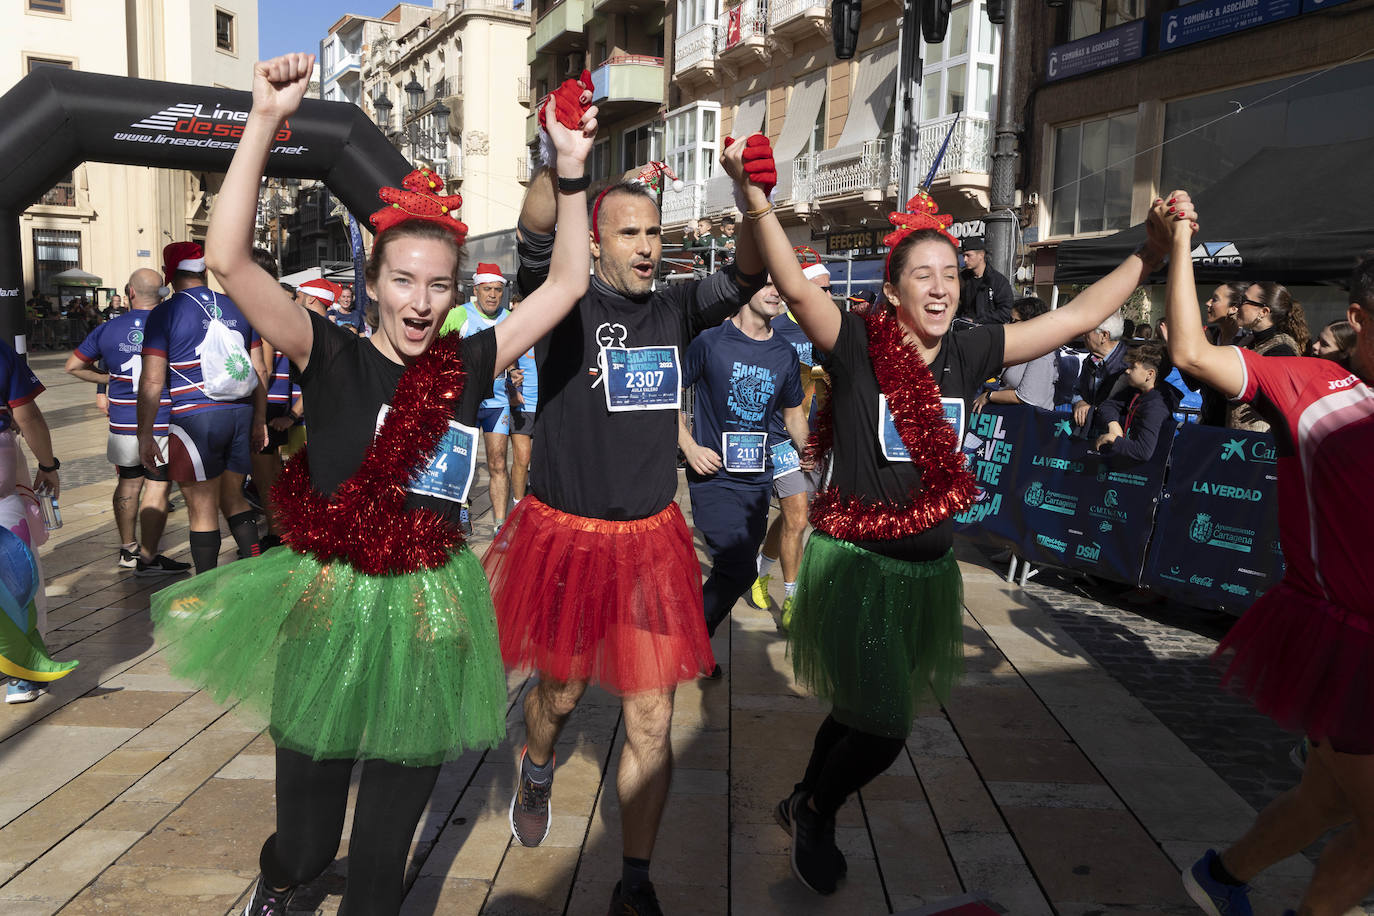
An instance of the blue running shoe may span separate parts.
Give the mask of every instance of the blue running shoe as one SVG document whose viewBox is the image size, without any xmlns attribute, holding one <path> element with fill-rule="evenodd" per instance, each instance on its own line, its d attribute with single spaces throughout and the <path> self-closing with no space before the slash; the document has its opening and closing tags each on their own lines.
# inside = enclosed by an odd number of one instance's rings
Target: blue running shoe
<svg viewBox="0 0 1374 916">
<path fill-rule="evenodd" d="M 43 685 L 35 682 L 21 679 L 9 679 L 7 686 L 5 701 L 8 704 L 17 704 L 30 702 L 37 699 L 43 691 Z"/>
<path fill-rule="evenodd" d="M 1254 916 L 1248 897 L 1249 885 L 1229 885 L 1216 880 L 1211 873 L 1211 864 L 1218 858 L 1215 850 L 1209 849 L 1203 857 L 1182 873 L 1183 886 L 1191 899 L 1209 916 Z"/>
</svg>

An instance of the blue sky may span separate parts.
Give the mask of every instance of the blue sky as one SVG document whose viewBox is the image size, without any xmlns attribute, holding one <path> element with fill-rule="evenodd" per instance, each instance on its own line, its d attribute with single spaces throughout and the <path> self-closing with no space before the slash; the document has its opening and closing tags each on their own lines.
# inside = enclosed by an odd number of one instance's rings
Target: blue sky
<svg viewBox="0 0 1374 916">
<path fill-rule="evenodd" d="M 304 51 L 318 53 L 318 46 L 330 26 L 346 13 L 380 17 L 396 5 L 397 0 L 259 0 L 259 59 L 266 59 L 293 51 Z M 421 5 L 429 5 L 423 0 L 410 0 Z"/>
</svg>

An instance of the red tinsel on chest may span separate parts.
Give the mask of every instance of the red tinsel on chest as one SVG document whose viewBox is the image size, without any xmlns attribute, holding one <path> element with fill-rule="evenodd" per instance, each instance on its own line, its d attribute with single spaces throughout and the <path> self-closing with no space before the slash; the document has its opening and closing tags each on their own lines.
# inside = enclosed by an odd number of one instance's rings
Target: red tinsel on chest
<svg viewBox="0 0 1374 916">
<path fill-rule="evenodd" d="M 306 447 L 289 460 L 272 490 L 282 540 L 298 553 L 314 555 L 321 563 L 339 560 L 368 575 L 400 574 L 441 567 L 464 542 L 462 532 L 435 512 L 405 505 L 408 484 L 434 453 L 443 437 L 465 384 L 460 337 L 453 333 L 439 337 L 402 375 L 393 394 L 391 407 L 356 472 L 327 499 L 311 485 Z"/>
<path fill-rule="evenodd" d="M 914 348 L 904 342 L 898 318 L 880 305 L 863 315 L 867 330 L 869 354 L 879 389 L 886 397 L 895 426 L 921 476 L 904 503 L 896 504 L 842 495 L 834 484 L 817 494 L 810 511 L 811 524 L 835 538 L 854 541 L 902 539 L 921 533 L 971 505 L 977 494 L 976 481 L 966 468 L 954 430 L 945 417 L 940 400 L 940 391 L 928 366 Z M 833 446 L 833 397 L 823 405 L 805 451 L 820 467 Z"/>
</svg>

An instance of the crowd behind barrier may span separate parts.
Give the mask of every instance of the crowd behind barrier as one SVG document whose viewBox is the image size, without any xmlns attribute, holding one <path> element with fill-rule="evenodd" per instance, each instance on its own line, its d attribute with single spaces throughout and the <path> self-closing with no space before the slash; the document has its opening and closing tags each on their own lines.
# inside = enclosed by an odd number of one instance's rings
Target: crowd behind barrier
<svg viewBox="0 0 1374 916">
<path fill-rule="evenodd" d="M 1188 424 L 1163 434 L 1152 458 L 1139 463 L 1097 455 L 1091 441 L 1077 436 L 1069 417 L 1021 405 L 992 406 L 971 418 L 962 444 L 980 487 L 979 500 L 955 520 L 957 533 L 976 544 L 1009 549 L 1032 564 L 1084 571 L 1109 580 L 1139 586 L 1190 605 L 1242 612 L 1284 573 L 1278 537 L 1275 448 L 1270 434 Z"/>
</svg>

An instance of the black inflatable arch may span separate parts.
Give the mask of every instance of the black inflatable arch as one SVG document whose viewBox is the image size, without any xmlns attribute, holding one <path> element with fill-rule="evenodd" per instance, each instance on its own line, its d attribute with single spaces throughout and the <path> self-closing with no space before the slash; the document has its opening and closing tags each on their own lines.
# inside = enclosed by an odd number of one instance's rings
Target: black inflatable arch
<svg viewBox="0 0 1374 916">
<path fill-rule="evenodd" d="M 0 99 L 0 339 L 12 342 L 24 332 L 24 284 L 19 215 L 75 166 L 86 161 L 200 171 L 226 171 L 251 104 L 249 92 L 120 77 L 43 67 L 29 74 Z M 361 222 L 378 207 L 377 192 L 382 185 L 397 186 L 411 166 L 355 104 L 307 99 L 279 132 L 267 165 L 268 176 L 321 180 Z"/>
</svg>

